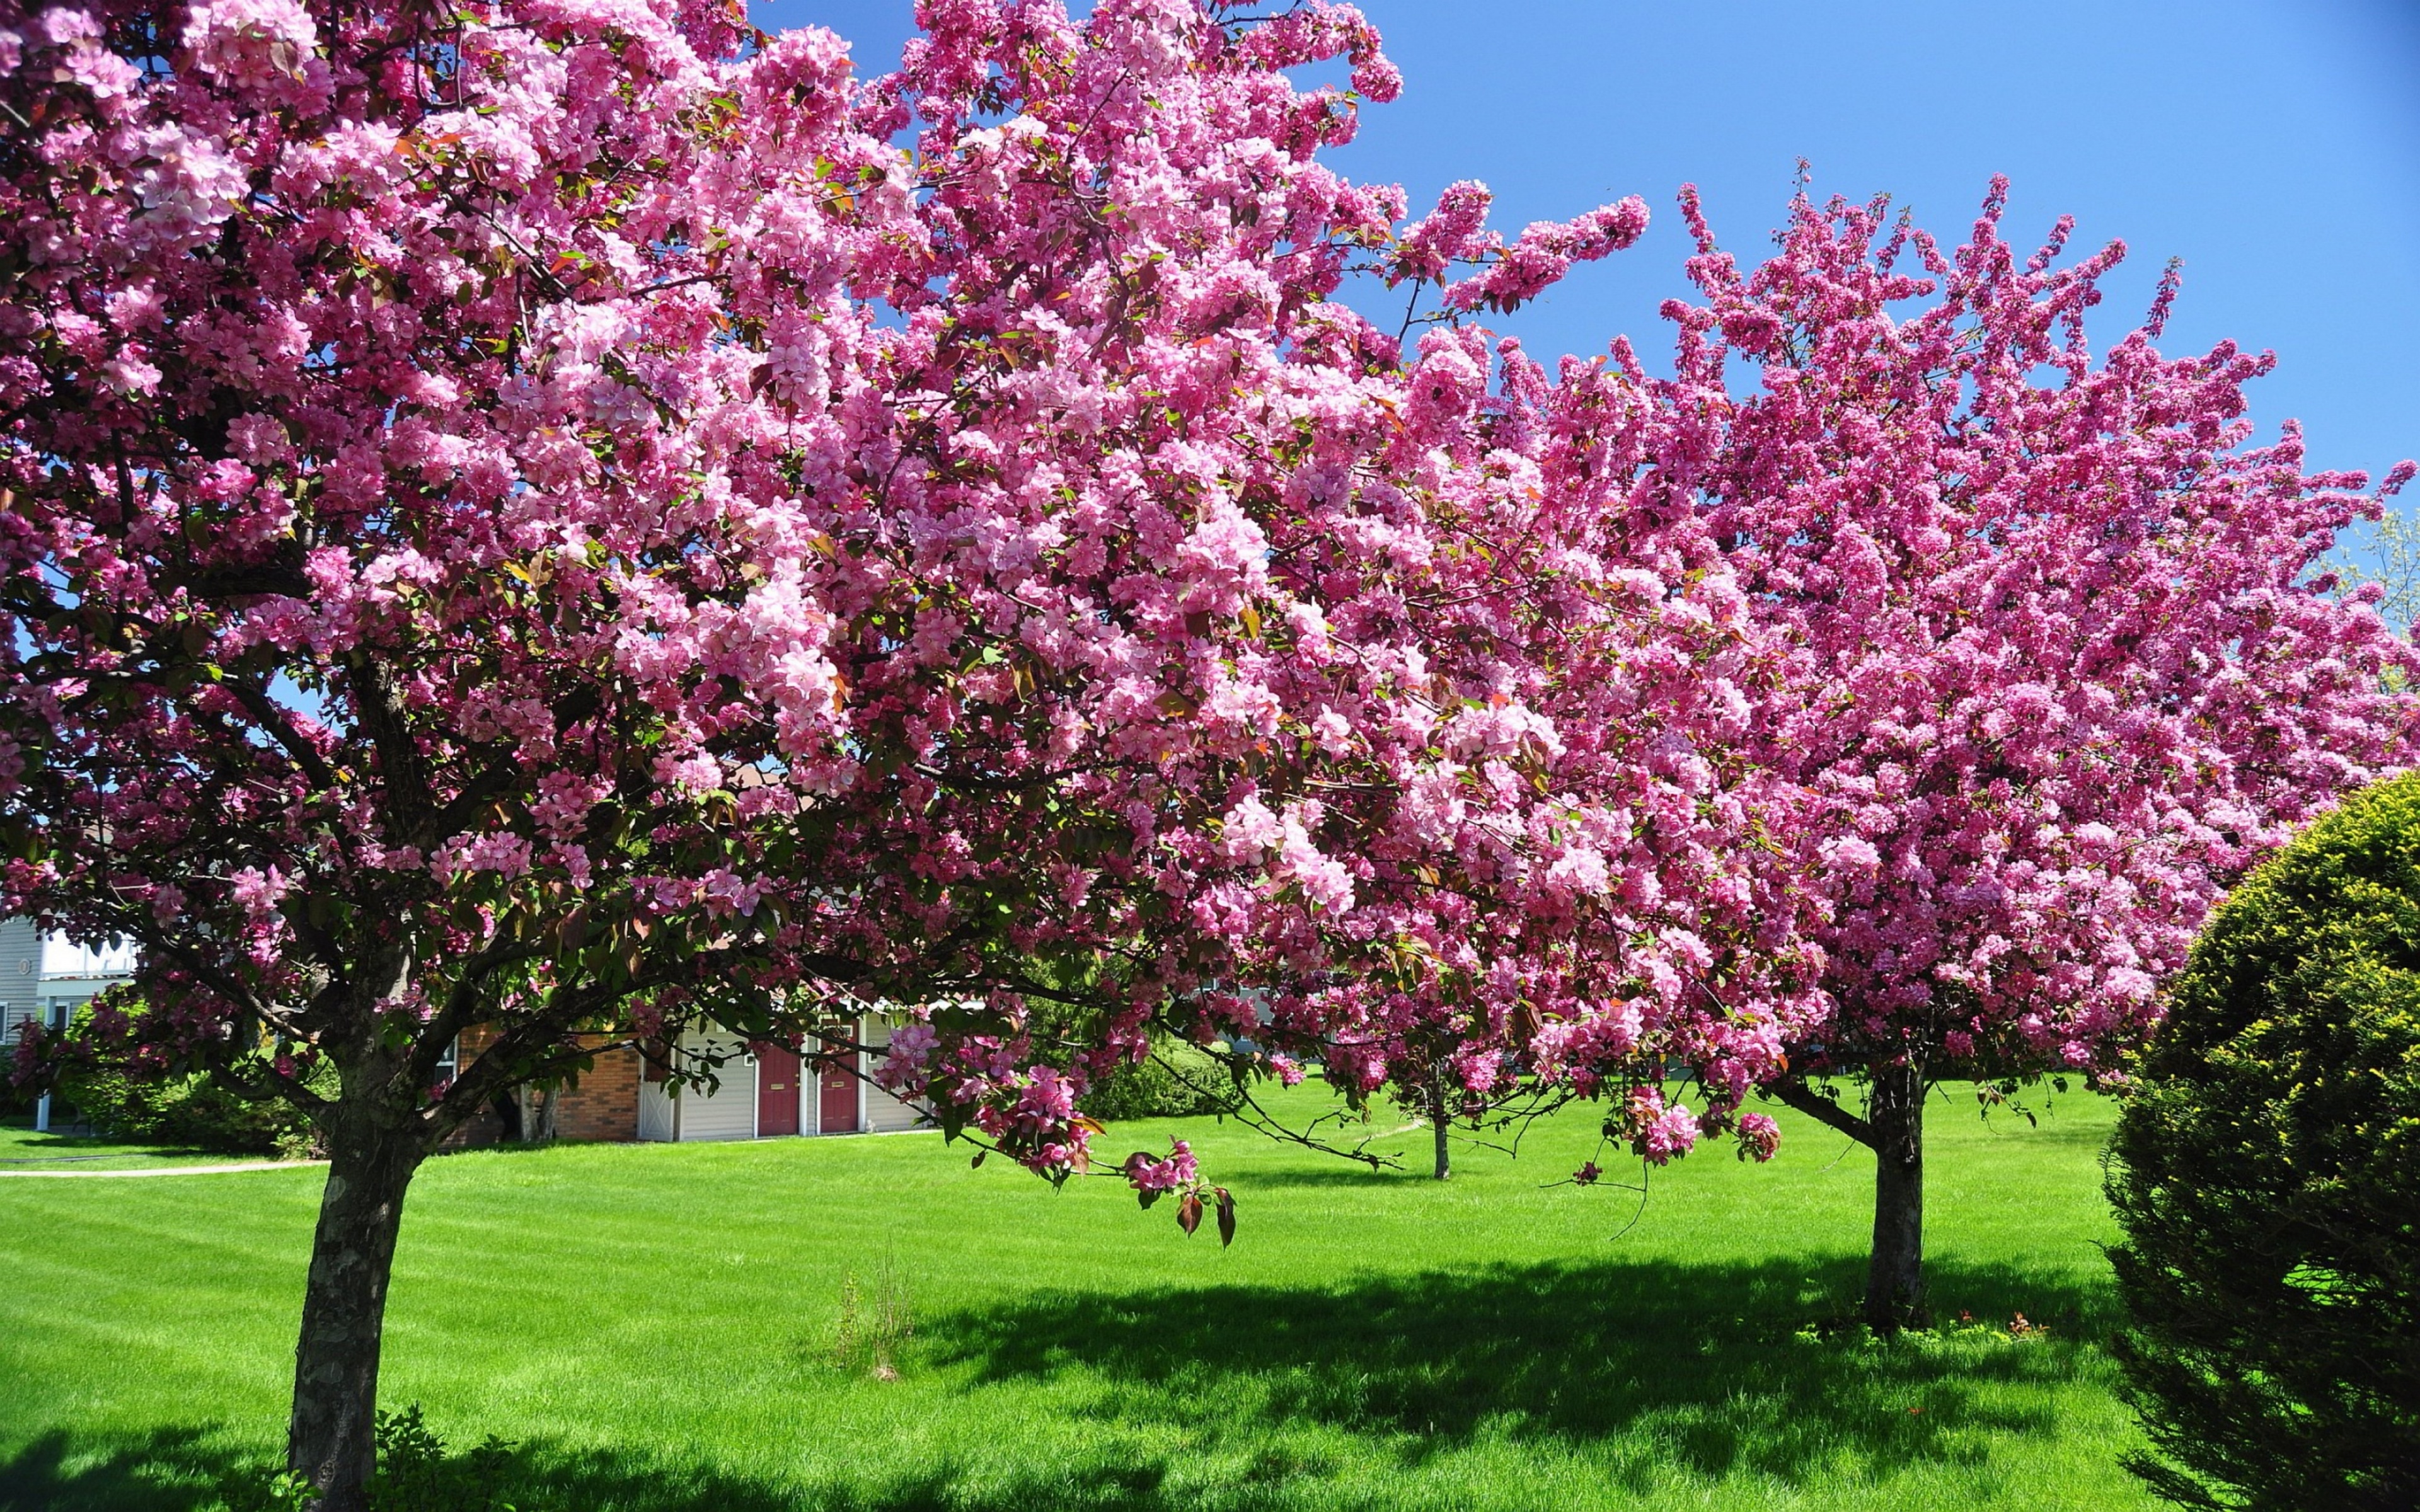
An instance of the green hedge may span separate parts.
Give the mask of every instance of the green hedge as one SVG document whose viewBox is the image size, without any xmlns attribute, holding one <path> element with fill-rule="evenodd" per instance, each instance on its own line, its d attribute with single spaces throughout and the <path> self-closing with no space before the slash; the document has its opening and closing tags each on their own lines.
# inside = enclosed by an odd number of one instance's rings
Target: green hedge
<svg viewBox="0 0 2420 1512">
<path fill-rule="evenodd" d="M 1154 1038 L 1151 1057 L 1140 1064 L 1125 1067 L 1089 1090 L 1079 1103 L 1079 1110 L 1096 1119 L 1109 1120 L 1215 1114 L 1233 1110 L 1238 1101 L 1231 1075 L 1223 1062 L 1183 1040 Z"/>
<path fill-rule="evenodd" d="M 307 1152 L 313 1141 L 313 1127 L 296 1108 L 281 1101 L 255 1102 L 231 1093 L 199 1073 L 157 1080 L 137 1079 L 114 1071 L 88 1071 L 63 1077 L 59 1095 L 99 1132 L 116 1138 L 236 1153 L 298 1156 Z"/>
<path fill-rule="evenodd" d="M 2420 1505 L 2420 775 L 2366 789 L 2257 871 L 2214 916 L 2172 990 L 2169 1017 L 2142 1059 L 2112 1142 L 2106 1186 L 2126 1238 L 2110 1252 L 2133 1326 L 2118 1342 L 2132 1396 L 2159 1452 L 2134 1467 L 2171 1501 L 2203 1507 L 2406 1512 Z"/>
</svg>

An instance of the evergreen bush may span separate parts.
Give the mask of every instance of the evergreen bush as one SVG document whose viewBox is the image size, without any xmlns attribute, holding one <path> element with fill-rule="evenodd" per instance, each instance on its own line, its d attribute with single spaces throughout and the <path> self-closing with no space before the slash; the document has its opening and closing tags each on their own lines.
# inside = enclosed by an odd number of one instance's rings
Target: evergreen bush
<svg viewBox="0 0 2420 1512">
<path fill-rule="evenodd" d="M 2420 774 L 2366 789 L 2263 866 L 2215 914 L 2172 989 L 2168 1019 L 2141 1058 L 2108 1155 L 2107 1188 L 2125 1237 L 2110 1253 L 2133 1325 L 2118 1343 L 2129 1390 L 2156 1450 L 2133 1467 L 2167 1499 L 2196 1507 L 2404 1512 L 2420 1504 Z"/>
</svg>

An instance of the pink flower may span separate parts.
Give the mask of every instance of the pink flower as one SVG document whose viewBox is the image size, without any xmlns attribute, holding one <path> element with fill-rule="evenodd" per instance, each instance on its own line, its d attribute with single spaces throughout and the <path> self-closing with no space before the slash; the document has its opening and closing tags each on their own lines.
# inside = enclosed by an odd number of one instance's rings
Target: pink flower
<svg viewBox="0 0 2420 1512">
<path fill-rule="evenodd" d="M 1323 854 L 1310 836 L 1309 826 L 1316 824 L 1323 810 L 1317 802 L 1302 801 L 1289 806 L 1282 825 L 1280 874 L 1298 886 L 1309 902 L 1331 913 L 1341 913 L 1352 907 L 1355 891 L 1351 873 L 1342 863 Z"/>
<path fill-rule="evenodd" d="M 758 882 L 742 878 L 726 867 L 710 872 L 703 880 L 701 895 L 710 911 L 724 917 L 747 917 L 756 911 L 763 890 Z"/>
<path fill-rule="evenodd" d="M 1675 1103 L 1645 1125 L 1637 1142 L 1642 1154 L 1652 1163 L 1662 1164 L 1686 1152 L 1695 1145 L 1699 1134 L 1697 1118 L 1684 1106 Z"/>
<path fill-rule="evenodd" d="M 273 915 L 278 903 L 288 889 L 288 880 L 272 865 L 266 872 L 253 867 L 242 868 L 229 876 L 231 899 L 256 922 Z"/>
<path fill-rule="evenodd" d="M 1196 1161 L 1187 1142 L 1178 1140 L 1171 1142 L 1171 1155 L 1164 1159 L 1156 1159 L 1140 1150 L 1128 1157 L 1122 1169 L 1132 1186 L 1139 1192 L 1149 1194 L 1191 1188 L 1199 1180 Z"/>
<path fill-rule="evenodd" d="M 1493 195 L 1483 185 L 1469 179 L 1449 185 L 1440 194 L 1435 209 L 1427 217 L 1405 227 L 1393 258 L 1393 278 L 1436 280 L 1450 263 L 1466 257 L 1481 248 L 1480 238 Z"/>
<path fill-rule="evenodd" d="M 1068 1078 L 1047 1067 L 1038 1067 L 1032 1070 L 1030 1081 L 1018 1096 L 1015 1116 L 1021 1126 L 1035 1130 L 1057 1127 L 1072 1118 L 1075 1110 L 1075 1084 Z"/>
<path fill-rule="evenodd" d="M 1466 1046 L 1454 1053 L 1452 1058 L 1455 1079 L 1469 1091 L 1483 1096 L 1497 1088 L 1502 1067 L 1503 1052 L 1496 1047 Z"/>
<path fill-rule="evenodd" d="M 121 354 L 101 364 L 99 374 L 104 384 L 115 392 L 129 397 L 154 393 L 163 377 L 162 370 L 132 352 Z"/>
<path fill-rule="evenodd" d="M 659 780 L 693 793 L 704 793 L 721 787 L 722 779 L 721 768 L 713 757 L 700 752 L 684 756 L 666 755 L 657 760 L 655 770 Z"/>
<path fill-rule="evenodd" d="M 1223 825 L 1222 842 L 1228 856 L 1238 861 L 1256 860 L 1285 839 L 1285 830 L 1278 816 L 1264 804 L 1256 793 L 1245 796 L 1226 814 Z"/>
<path fill-rule="evenodd" d="M 1776 1151 L 1780 1141 L 1780 1133 L 1777 1123 L 1769 1116 L 1759 1113 L 1745 1113 L 1738 1118 L 1736 1134 L 1742 1154 L 1761 1163 L 1770 1160 Z"/>
<path fill-rule="evenodd" d="M 232 85 L 256 85 L 271 77 L 297 77 L 317 45 L 317 30 L 309 13 L 298 0 L 206 0 L 190 8 L 182 39 L 199 69 Z"/>
</svg>

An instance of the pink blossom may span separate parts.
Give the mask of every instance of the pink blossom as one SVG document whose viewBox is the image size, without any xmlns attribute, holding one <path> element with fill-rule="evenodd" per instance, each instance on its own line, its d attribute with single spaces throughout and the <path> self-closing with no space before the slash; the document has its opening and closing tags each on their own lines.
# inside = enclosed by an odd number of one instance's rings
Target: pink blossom
<svg viewBox="0 0 2420 1512">
<path fill-rule="evenodd" d="M 229 876 L 231 897 L 237 905 L 255 919 L 260 919 L 273 913 L 278 903 L 288 889 L 289 882 L 274 865 L 264 870 L 247 866 Z"/>
<path fill-rule="evenodd" d="M 1172 1140 L 1170 1156 L 1156 1159 L 1140 1150 L 1130 1155 L 1122 1168 L 1130 1184 L 1139 1192 L 1153 1193 L 1181 1190 L 1192 1187 L 1199 1180 L 1196 1159 L 1185 1140 Z"/>
<path fill-rule="evenodd" d="M 1016 1106 L 1016 1119 L 1029 1129 L 1052 1128 L 1061 1125 L 1073 1117 L 1075 1105 L 1075 1086 L 1066 1077 L 1047 1067 L 1037 1067 L 1031 1073 L 1028 1083 L 1019 1095 Z"/>
<path fill-rule="evenodd" d="M 1770 1160 L 1776 1151 L 1780 1141 L 1780 1131 L 1775 1119 L 1764 1114 L 1751 1112 L 1740 1115 L 1736 1126 L 1736 1134 L 1743 1155 L 1761 1163 Z"/>
<path fill-rule="evenodd" d="M 1699 1134 L 1698 1119 L 1685 1106 L 1675 1103 L 1654 1118 L 1641 1129 L 1637 1141 L 1643 1155 L 1652 1163 L 1660 1165 L 1686 1152 L 1695 1145 Z"/>
<path fill-rule="evenodd" d="M 1427 217 L 1405 227 L 1393 260 L 1393 277 L 1436 280 L 1452 262 L 1470 256 L 1482 247 L 1480 238 L 1493 196 L 1484 185 L 1467 179 L 1448 186 L 1440 194 L 1435 210 Z"/>
<path fill-rule="evenodd" d="M 1222 842 L 1229 856 L 1236 860 L 1256 859 L 1279 845 L 1286 837 L 1286 831 L 1276 814 L 1265 806 L 1257 794 L 1245 795 L 1224 817 L 1222 824 Z"/>
<path fill-rule="evenodd" d="M 296 0 L 208 0 L 189 9 L 182 39 L 198 68 L 233 85 L 256 85 L 274 77 L 298 77 L 317 43 L 317 29 L 308 11 Z"/>
<path fill-rule="evenodd" d="M 1357 1095 L 1450 1072 L 1482 1108 L 1541 1089 L 1615 1098 L 1619 1137 L 1668 1160 L 1769 1079 L 1947 1048 L 1910 1041 L 1953 1023 L 2029 1068 L 2125 1045 L 2217 892 L 2331 795 L 2405 759 L 2410 652 L 2296 581 L 2314 544 L 2368 506 L 2239 430 L 2242 354 L 2166 360 L 2140 340 L 2081 362 L 2064 334 L 2102 270 L 2019 271 L 1988 225 L 1956 257 L 1901 245 L 1859 208 L 1796 208 L 1774 260 L 1750 274 L 1701 238 L 1668 378 L 1635 356 L 1542 364 L 1469 316 L 1527 300 L 1644 226 L 1629 201 L 1504 237 L 1467 181 L 1406 226 L 1401 192 L 1338 172 L 1355 104 L 1294 76 L 1333 63 L 1376 100 L 1395 85 L 1366 17 L 1322 2 L 1252 17 L 1180 0 L 1063 7 L 935 2 L 895 71 L 817 30 L 757 41 L 721 7 L 508 1 L 449 20 L 446 90 L 318 0 L 209 0 L 155 39 L 54 7 L 22 28 L 10 85 L 44 107 L 0 182 L 12 361 L 0 363 L 1 575 L 20 588 L 0 649 L 10 802 L 50 836 L 42 860 L 0 862 L 10 908 L 171 938 L 142 965 L 140 1049 L 163 1065 L 230 1061 L 253 1001 L 313 1025 L 327 964 L 422 1006 L 471 993 L 520 1046 L 731 1022 L 802 1036 L 867 1001 L 911 1005 L 876 1075 L 1052 1180 L 1090 1163 L 1076 1091 L 1159 1032 L 1230 1032 Z M 1369 264 L 1449 305 L 1409 351 L 1338 297 Z M 435 1136 L 532 1072 L 527 1059 L 476 1057 L 413 1117 Z M 314 1049 L 340 1060 L 379 1041 L 387 1010 L 358 993 Z M 1184 1149 L 1127 1163 L 1142 1191 L 1202 1193 Z M 271 867 L 315 918 L 262 907 Z M 1695 1077 L 1702 1121 L 1648 1084 Z"/>
<path fill-rule="evenodd" d="M 1497 1088 L 1502 1070 L 1503 1053 L 1496 1048 L 1466 1047 L 1456 1052 L 1452 1059 L 1455 1079 L 1468 1091 L 1484 1096 Z"/>
</svg>

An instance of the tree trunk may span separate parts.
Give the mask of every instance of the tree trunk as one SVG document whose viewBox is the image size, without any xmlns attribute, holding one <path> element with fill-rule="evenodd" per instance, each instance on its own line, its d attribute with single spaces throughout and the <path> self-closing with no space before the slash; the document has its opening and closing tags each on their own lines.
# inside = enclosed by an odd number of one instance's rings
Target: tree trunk
<svg viewBox="0 0 2420 1512">
<path fill-rule="evenodd" d="M 1878 1332 L 1888 1333 L 1904 1326 L 1921 1326 L 1927 1319 L 1923 1289 L 1922 1258 L 1923 1173 L 1922 1165 L 1922 1120 L 1925 1091 L 1921 1064 L 1912 1057 L 1902 1061 L 1874 1064 L 1866 1119 L 1878 1163 L 1872 1245 L 1863 1310 L 1866 1322 Z"/>
<path fill-rule="evenodd" d="M 330 1119 L 327 1133 L 331 1164 L 313 1244 L 297 1350 L 287 1464 L 319 1494 L 316 1512 L 363 1512 L 375 1458 L 374 1424 L 384 1305 L 406 1189 L 427 1151 L 410 1134 L 378 1126 L 361 1112 L 339 1108 Z"/>
<path fill-rule="evenodd" d="M 1449 1140 L 1450 1121 L 1448 1111 L 1443 1068 L 1432 1068 L 1429 1103 L 1429 1114 L 1434 1132 L 1435 1150 L 1435 1180 L 1441 1181 L 1450 1180 L 1451 1172 Z"/>
<path fill-rule="evenodd" d="M 517 1137 L 525 1143 L 549 1143 L 556 1137 L 558 1103 L 556 1088 L 550 1088 L 542 1089 L 524 1087 L 516 1094 L 520 1103 L 520 1133 Z"/>
</svg>

